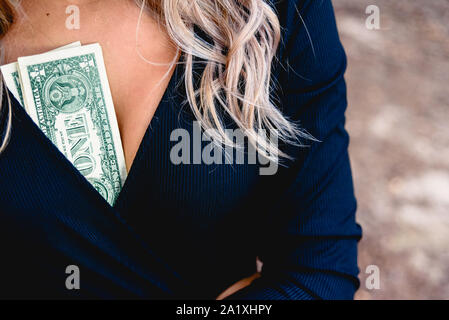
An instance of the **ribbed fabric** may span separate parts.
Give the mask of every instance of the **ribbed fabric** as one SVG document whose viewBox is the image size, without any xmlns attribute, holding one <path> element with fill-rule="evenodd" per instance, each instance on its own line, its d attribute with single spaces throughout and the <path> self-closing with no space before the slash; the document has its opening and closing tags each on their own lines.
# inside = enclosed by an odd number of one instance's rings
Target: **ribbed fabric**
<svg viewBox="0 0 449 320">
<path fill-rule="evenodd" d="M 194 164 L 174 165 L 170 160 L 170 150 L 176 143 L 169 140 L 174 129 L 183 128 L 193 136 L 193 116 L 185 102 L 182 66 L 178 66 L 142 142 L 122 191 L 113 208 L 98 193 L 48 140 L 14 99 L 13 106 L 12 137 L 6 150 L 0 157 L 0 234 L 2 283 L 0 297 L 87 298 L 213 299 L 232 283 L 255 272 L 256 255 L 264 262 L 262 277 L 247 288 L 233 295 L 229 299 L 351 299 L 358 285 L 357 246 L 362 231 L 355 221 L 356 204 L 347 149 L 349 140 L 345 129 L 346 89 L 343 77 L 346 66 L 346 58 L 337 33 L 331 2 L 327 0 L 283 0 L 275 4 L 283 29 L 283 39 L 274 71 L 278 104 L 281 110 L 321 142 L 303 141 L 308 147 L 282 146 L 293 158 L 273 176 L 259 176 L 259 166 L 254 164 Z M 65 287 L 65 267 L 72 264 L 77 265 L 81 272 L 81 289 L 68 291 Z M 8 110 L 4 99 L 3 111 Z"/>
</svg>

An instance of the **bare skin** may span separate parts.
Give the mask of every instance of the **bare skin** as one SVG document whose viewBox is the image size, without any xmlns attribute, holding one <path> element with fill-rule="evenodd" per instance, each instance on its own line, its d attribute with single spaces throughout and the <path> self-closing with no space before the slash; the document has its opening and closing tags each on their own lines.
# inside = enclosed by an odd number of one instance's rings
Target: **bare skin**
<svg viewBox="0 0 449 320">
<path fill-rule="evenodd" d="M 122 140 L 127 168 L 129 170 L 144 134 L 165 91 L 172 73 L 168 65 L 156 66 L 145 62 L 139 55 L 152 62 L 169 64 L 176 56 L 176 48 L 159 25 L 145 13 L 142 17 L 139 33 L 138 50 L 136 46 L 136 28 L 140 10 L 132 0 L 84 0 L 80 1 L 66 0 L 26 0 L 21 3 L 27 18 L 20 14 L 17 21 L 3 39 L 7 62 L 15 61 L 17 57 L 44 52 L 69 43 L 80 40 L 84 44 L 99 42 L 102 47 Z M 70 30 L 66 28 L 66 7 L 75 3 L 80 9 L 80 30 Z M 164 78 L 168 70 L 169 74 Z"/>
<path fill-rule="evenodd" d="M 136 44 L 136 31 L 140 10 L 132 0 L 24 0 L 20 3 L 24 13 L 18 13 L 15 23 L 1 41 L 5 50 L 6 63 L 16 61 L 18 57 L 45 52 L 78 40 L 83 44 L 98 43 L 102 46 L 109 81 L 120 131 L 128 172 L 132 164 L 139 146 L 172 76 L 173 70 L 169 65 L 177 56 L 177 49 L 163 28 L 147 14 L 143 14 Z M 80 30 L 70 30 L 66 28 L 66 8 L 70 5 L 77 5 L 80 10 Z M 250 284 L 258 275 L 254 275 L 239 281 L 223 292 L 218 298 L 222 299 Z M 142 57 L 157 64 L 166 63 L 162 66 L 146 63 Z"/>
</svg>

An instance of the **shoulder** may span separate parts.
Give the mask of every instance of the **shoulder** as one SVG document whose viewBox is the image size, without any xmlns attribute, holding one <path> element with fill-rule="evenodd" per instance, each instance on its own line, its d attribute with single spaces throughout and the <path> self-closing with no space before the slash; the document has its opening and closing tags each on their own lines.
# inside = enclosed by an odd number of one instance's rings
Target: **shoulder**
<svg viewBox="0 0 449 320">
<path fill-rule="evenodd" d="M 299 15 L 307 15 L 314 12 L 320 11 L 325 14 L 332 6 L 332 0 L 267 0 L 275 10 L 279 18 L 282 27 L 288 31 L 290 27 L 297 25 L 298 21 Z M 317 15 L 314 15 L 314 18 L 319 19 L 321 18 Z"/>
<path fill-rule="evenodd" d="M 281 25 L 281 40 L 277 57 L 274 63 L 274 74 L 276 81 L 276 96 L 279 102 L 279 107 L 287 117 L 295 121 L 299 121 L 305 129 L 318 139 L 326 136 L 340 122 L 346 108 L 346 88 L 344 78 L 347 64 L 346 55 L 340 40 L 333 8 L 331 0 L 272 0 Z"/>
<path fill-rule="evenodd" d="M 268 1 L 275 1 L 271 3 L 278 17 L 281 27 L 281 38 L 280 51 L 285 55 L 297 55 L 302 52 L 308 53 L 313 55 L 324 54 L 328 57 L 330 47 L 334 52 L 339 50 L 341 46 L 336 24 L 333 6 L 331 0 L 282 0 L 278 1 L 272 0 Z"/>
<path fill-rule="evenodd" d="M 277 57 L 281 66 L 278 71 L 284 73 L 285 85 L 289 86 L 294 85 L 296 89 L 300 88 L 310 89 L 319 87 L 324 83 L 328 82 L 343 74 L 346 68 L 346 56 L 339 37 L 333 8 L 331 0 L 271 0 L 280 22 L 281 28 L 281 40 Z"/>
</svg>

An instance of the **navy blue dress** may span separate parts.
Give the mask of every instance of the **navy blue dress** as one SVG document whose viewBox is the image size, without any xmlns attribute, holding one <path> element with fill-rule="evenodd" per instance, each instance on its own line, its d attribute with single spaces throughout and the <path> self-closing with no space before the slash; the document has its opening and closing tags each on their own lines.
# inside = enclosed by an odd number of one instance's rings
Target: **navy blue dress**
<svg viewBox="0 0 449 320">
<path fill-rule="evenodd" d="M 351 299 L 358 287 L 357 246 L 362 231 L 355 221 L 356 204 L 347 149 L 349 139 L 345 128 L 346 90 L 344 78 L 346 58 L 337 32 L 331 0 L 282 0 L 275 5 L 282 25 L 282 43 L 274 69 L 274 75 L 279 108 L 321 142 L 303 141 L 308 147 L 281 146 L 293 159 L 271 176 L 260 175 L 258 164 L 172 164 L 169 153 L 175 142 L 170 141 L 171 132 L 180 127 L 192 133 L 193 116 L 185 102 L 182 65 L 178 65 L 141 144 L 120 196 L 112 208 L 44 135 L 12 97 L 12 137 L 0 160 L 0 296 L 6 298 L 91 298 L 212 299 L 234 282 L 255 273 L 257 255 L 264 263 L 262 277 L 229 298 L 236 299 Z M 79 290 L 66 290 L 66 268 L 69 264 L 78 266 L 81 274 Z M 1 133 L 5 127 L 7 104 L 4 96 Z"/>
</svg>

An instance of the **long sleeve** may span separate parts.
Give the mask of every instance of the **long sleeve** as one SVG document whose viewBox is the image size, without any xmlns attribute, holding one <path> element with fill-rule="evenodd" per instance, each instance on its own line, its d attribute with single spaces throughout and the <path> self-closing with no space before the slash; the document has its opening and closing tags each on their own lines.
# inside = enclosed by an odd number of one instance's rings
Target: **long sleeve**
<svg viewBox="0 0 449 320">
<path fill-rule="evenodd" d="M 296 121 L 318 141 L 303 140 L 309 147 L 289 147 L 286 151 L 295 158 L 265 182 L 266 189 L 270 190 L 271 205 L 263 217 L 264 228 L 260 235 L 259 257 L 263 263 L 262 276 L 246 288 L 229 297 L 229 299 L 352 299 L 359 285 L 357 259 L 357 243 L 361 236 L 361 230 L 355 219 L 356 207 L 348 151 L 349 136 L 345 130 L 346 88 L 343 76 L 346 68 L 346 57 L 338 36 L 331 0 L 293 0 L 279 2 L 279 11 L 284 12 L 280 19 L 284 33 L 282 46 L 279 53 L 279 61 L 283 66 L 278 68 L 279 98 L 283 112 Z"/>
</svg>

